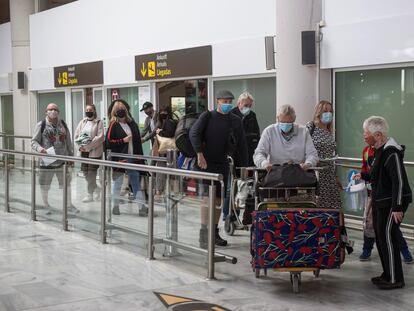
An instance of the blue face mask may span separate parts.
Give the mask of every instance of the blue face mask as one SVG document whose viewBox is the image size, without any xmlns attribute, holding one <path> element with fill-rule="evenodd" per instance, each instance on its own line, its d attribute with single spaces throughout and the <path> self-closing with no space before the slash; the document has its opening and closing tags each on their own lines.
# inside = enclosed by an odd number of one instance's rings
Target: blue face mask
<svg viewBox="0 0 414 311">
<path fill-rule="evenodd" d="M 321 117 L 321 121 L 323 124 L 327 124 L 331 123 L 333 118 L 333 114 L 330 112 L 326 112 L 322 113 Z"/>
<path fill-rule="evenodd" d="M 233 106 L 231 103 L 223 103 L 221 104 L 221 108 L 220 108 L 222 113 L 227 114 L 232 110 Z"/>
<path fill-rule="evenodd" d="M 293 125 L 293 123 L 279 123 L 279 127 L 282 132 L 287 133 L 292 129 Z"/>
<path fill-rule="evenodd" d="M 251 109 L 248 107 L 242 107 L 244 108 L 240 109 L 240 112 L 245 116 L 249 114 Z"/>
</svg>

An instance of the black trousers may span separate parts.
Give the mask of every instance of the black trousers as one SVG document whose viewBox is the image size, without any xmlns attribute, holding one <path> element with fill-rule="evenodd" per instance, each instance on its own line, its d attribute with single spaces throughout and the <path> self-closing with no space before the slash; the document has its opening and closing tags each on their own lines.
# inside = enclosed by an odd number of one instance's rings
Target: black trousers
<svg viewBox="0 0 414 311">
<path fill-rule="evenodd" d="M 404 282 L 404 279 L 400 254 L 400 238 L 401 240 L 399 225 L 393 220 L 391 208 L 377 208 L 373 207 L 373 222 L 376 239 L 376 243 L 383 270 L 383 278 L 391 283 L 400 282 Z"/>
</svg>

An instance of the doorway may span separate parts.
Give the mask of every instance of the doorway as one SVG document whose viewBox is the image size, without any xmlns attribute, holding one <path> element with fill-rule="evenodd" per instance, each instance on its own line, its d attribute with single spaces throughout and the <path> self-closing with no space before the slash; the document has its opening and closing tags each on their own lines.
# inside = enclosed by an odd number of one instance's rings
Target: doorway
<svg viewBox="0 0 414 311">
<path fill-rule="evenodd" d="M 189 80 L 186 80 L 163 82 L 156 83 L 157 97 L 158 107 L 162 108 L 167 107 L 171 107 L 173 114 L 178 118 L 191 113 L 200 113 L 208 109 L 208 90 L 207 79 L 193 79 Z"/>
</svg>

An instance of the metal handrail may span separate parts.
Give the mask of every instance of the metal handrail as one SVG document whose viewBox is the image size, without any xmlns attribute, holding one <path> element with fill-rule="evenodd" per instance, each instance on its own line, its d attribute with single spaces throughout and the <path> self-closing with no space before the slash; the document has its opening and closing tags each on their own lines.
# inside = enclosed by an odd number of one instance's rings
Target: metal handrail
<svg viewBox="0 0 414 311">
<path fill-rule="evenodd" d="M 0 132 L 0 137 L 5 137 L 10 138 L 8 137 L 23 139 L 32 139 L 32 136 L 20 135 L 9 134 L 2 132 Z"/>
<path fill-rule="evenodd" d="M 344 161 L 352 162 L 361 163 L 362 159 L 360 158 L 344 157 L 338 157 L 337 160 Z M 409 166 L 414 166 L 414 162 L 412 161 L 403 161 L 404 165 Z"/>
<path fill-rule="evenodd" d="M 198 179 L 204 179 L 212 181 L 222 181 L 224 177 L 220 174 L 210 173 L 199 171 L 192 171 L 146 165 L 141 164 L 123 163 L 116 162 L 105 160 L 60 155 L 52 155 L 41 153 L 27 152 L 3 149 L 0 149 L 0 153 L 13 155 L 17 155 L 32 156 L 40 159 L 44 157 L 51 158 L 58 160 L 69 162 L 78 162 L 82 163 L 108 167 L 115 168 L 135 170 L 142 171 L 140 172 L 156 173 L 173 175 L 183 177 L 188 177 Z"/>
<path fill-rule="evenodd" d="M 148 234 L 141 234 L 148 238 L 147 249 L 147 255 L 148 259 L 154 259 L 154 245 L 158 240 L 167 245 L 186 249 L 190 249 L 201 254 L 207 254 L 207 279 L 214 279 L 214 266 L 216 262 L 220 262 L 237 263 L 237 258 L 215 252 L 214 222 L 215 200 L 216 187 L 214 183 L 216 181 L 221 182 L 223 192 L 223 175 L 198 171 L 190 171 L 172 168 L 138 164 L 116 162 L 104 160 L 60 155 L 52 155 L 41 153 L 19 151 L 4 149 L 0 149 L 0 154 L 4 154 L 4 178 L 5 182 L 4 193 L 4 206 L 6 212 L 10 212 L 10 205 L 9 188 L 10 186 L 9 155 L 21 155 L 24 157 L 32 157 L 31 168 L 31 219 L 36 221 L 36 196 L 35 159 L 41 159 L 45 157 L 63 161 L 63 204 L 62 223 L 64 231 L 68 231 L 68 208 L 67 204 L 68 192 L 68 164 L 76 162 L 101 166 L 103 170 L 102 178 L 101 211 L 101 227 L 100 234 L 102 243 L 106 243 L 106 233 L 108 228 L 112 228 L 122 229 L 113 224 L 107 226 L 106 215 L 106 187 L 108 185 L 107 168 L 117 168 L 151 173 L 166 174 L 168 183 L 170 176 L 175 176 L 207 180 L 211 182 L 209 186 L 208 223 L 208 251 L 186 245 L 168 237 L 165 239 L 154 239 L 154 195 L 149 195 L 148 212 Z M 153 193 L 155 177 L 150 173 L 149 180 L 149 192 Z"/>
</svg>

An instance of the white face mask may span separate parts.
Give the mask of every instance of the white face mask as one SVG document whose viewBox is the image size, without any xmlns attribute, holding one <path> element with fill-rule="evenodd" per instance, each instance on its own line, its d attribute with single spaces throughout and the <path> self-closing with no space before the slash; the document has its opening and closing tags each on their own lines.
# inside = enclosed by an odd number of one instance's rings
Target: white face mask
<svg viewBox="0 0 414 311">
<path fill-rule="evenodd" d="M 240 109 L 240 112 L 245 116 L 249 114 L 251 109 L 248 107 L 244 107 Z"/>
<path fill-rule="evenodd" d="M 54 110 L 48 110 L 47 112 L 47 116 L 51 119 L 56 119 L 58 117 L 59 113 L 58 111 Z"/>
</svg>

